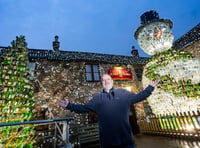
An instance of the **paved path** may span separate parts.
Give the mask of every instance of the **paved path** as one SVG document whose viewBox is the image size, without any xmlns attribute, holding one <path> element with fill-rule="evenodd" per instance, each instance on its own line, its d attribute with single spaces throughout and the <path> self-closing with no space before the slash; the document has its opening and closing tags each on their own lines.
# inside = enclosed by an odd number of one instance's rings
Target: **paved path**
<svg viewBox="0 0 200 148">
<path fill-rule="evenodd" d="M 186 140 L 174 138 L 166 137 L 156 136 L 140 135 L 135 135 L 134 137 L 136 145 L 136 148 L 200 148 L 200 141 L 196 141 Z"/>
<path fill-rule="evenodd" d="M 200 148 L 200 141 L 194 141 L 185 139 L 172 138 L 168 137 L 156 136 L 145 135 L 139 134 L 141 135 L 134 135 L 134 139 L 136 146 L 136 148 Z M 95 143 L 97 144 L 93 144 L 80 147 L 82 148 L 100 148 L 99 144 Z"/>
</svg>

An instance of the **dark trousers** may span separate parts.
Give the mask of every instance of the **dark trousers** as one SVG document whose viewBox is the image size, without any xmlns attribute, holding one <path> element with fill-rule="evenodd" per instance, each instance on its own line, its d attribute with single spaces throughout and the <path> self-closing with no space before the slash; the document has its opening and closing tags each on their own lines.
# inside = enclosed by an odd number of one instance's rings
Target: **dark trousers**
<svg viewBox="0 0 200 148">
<path fill-rule="evenodd" d="M 101 148 L 137 148 L 133 145 L 125 145 L 123 146 L 105 146 L 107 147 L 102 146 Z"/>
</svg>

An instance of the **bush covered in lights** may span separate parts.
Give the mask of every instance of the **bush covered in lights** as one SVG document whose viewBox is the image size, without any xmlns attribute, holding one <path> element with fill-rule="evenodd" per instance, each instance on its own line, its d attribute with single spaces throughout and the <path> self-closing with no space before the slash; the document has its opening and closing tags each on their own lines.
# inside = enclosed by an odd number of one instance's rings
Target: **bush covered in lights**
<svg viewBox="0 0 200 148">
<path fill-rule="evenodd" d="M 27 47 L 26 49 L 27 44 L 24 36 L 19 36 L 21 37 L 16 37 L 16 40 L 12 42 L 12 47 L 7 48 L 5 53 L 2 57 L 0 63 L 0 88 L 1 86 L 0 95 L 0 123 L 8 123 L 28 121 L 32 119 L 34 115 L 33 111 L 34 105 L 33 96 L 34 98 L 34 93 L 31 85 L 29 81 L 28 57 Z M 19 148 L 23 148 L 34 147 L 35 140 L 35 133 L 33 125 L 23 125 L 25 126 L 20 126 L 0 127 L 0 147 Z"/>
<path fill-rule="evenodd" d="M 144 86 L 148 85 L 149 80 L 153 80 L 157 77 L 160 77 L 161 81 L 153 93 L 154 94 L 147 99 L 151 107 L 154 114 L 161 114 L 192 111 L 197 111 L 200 104 L 200 79 L 199 75 L 200 67 L 200 59 L 195 58 L 189 53 L 178 50 L 169 49 L 169 50 L 162 52 L 156 54 L 152 56 L 146 66 L 145 65 L 142 81 Z"/>
<path fill-rule="evenodd" d="M 173 93 L 176 96 L 186 96 L 190 98 L 195 98 L 200 95 L 199 74 L 198 76 L 199 70 L 199 59 L 194 59 L 194 58 L 191 53 L 182 52 L 184 51 L 170 49 L 166 51 L 159 53 L 156 54 L 151 57 L 146 67 L 145 73 L 144 75 L 151 80 L 153 80 L 157 77 L 160 77 L 161 81 L 157 88 L 159 88 L 163 89 L 165 91 Z"/>
</svg>

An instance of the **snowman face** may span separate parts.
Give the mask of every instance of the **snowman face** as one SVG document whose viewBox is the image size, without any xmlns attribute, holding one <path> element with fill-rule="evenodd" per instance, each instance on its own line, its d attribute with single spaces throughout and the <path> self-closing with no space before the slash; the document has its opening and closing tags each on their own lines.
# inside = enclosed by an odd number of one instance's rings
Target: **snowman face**
<svg viewBox="0 0 200 148">
<path fill-rule="evenodd" d="M 161 52 L 169 49 L 170 48 L 171 48 L 173 41 L 174 38 L 172 34 L 171 29 L 168 23 L 162 22 L 155 22 L 151 23 L 142 28 L 138 35 L 138 37 L 137 39 L 140 46 L 144 51 L 145 52 L 150 55 L 153 55 L 159 52 Z"/>
</svg>

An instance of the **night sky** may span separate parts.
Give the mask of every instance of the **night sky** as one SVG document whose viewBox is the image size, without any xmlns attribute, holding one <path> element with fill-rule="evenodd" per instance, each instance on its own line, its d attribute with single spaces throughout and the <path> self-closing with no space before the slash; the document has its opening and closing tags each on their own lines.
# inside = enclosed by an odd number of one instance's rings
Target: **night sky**
<svg viewBox="0 0 200 148">
<path fill-rule="evenodd" d="M 137 41 L 134 39 L 133 34 L 140 25 L 140 16 L 145 12 L 151 10 L 156 10 L 159 14 L 160 18 L 170 19 L 174 24 L 172 31 L 175 37 L 175 41 L 177 39 L 186 33 L 200 22 L 200 0 L 167 0 L 163 1 L 159 0 L 0 0 L 0 16 L 1 20 L 0 27 L 0 46 L 8 46 L 18 35 L 24 35 L 28 44 L 28 48 L 43 49 L 52 49 L 52 43 L 55 35 L 59 35 L 60 46 L 60 50 L 71 51 L 76 51 L 97 53 L 101 53 L 121 55 L 131 55 L 131 47 L 135 46 L 139 51 L 140 56 L 144 57 L 149 56 L 143 52 L 138 45 Z"/>
</svg>

